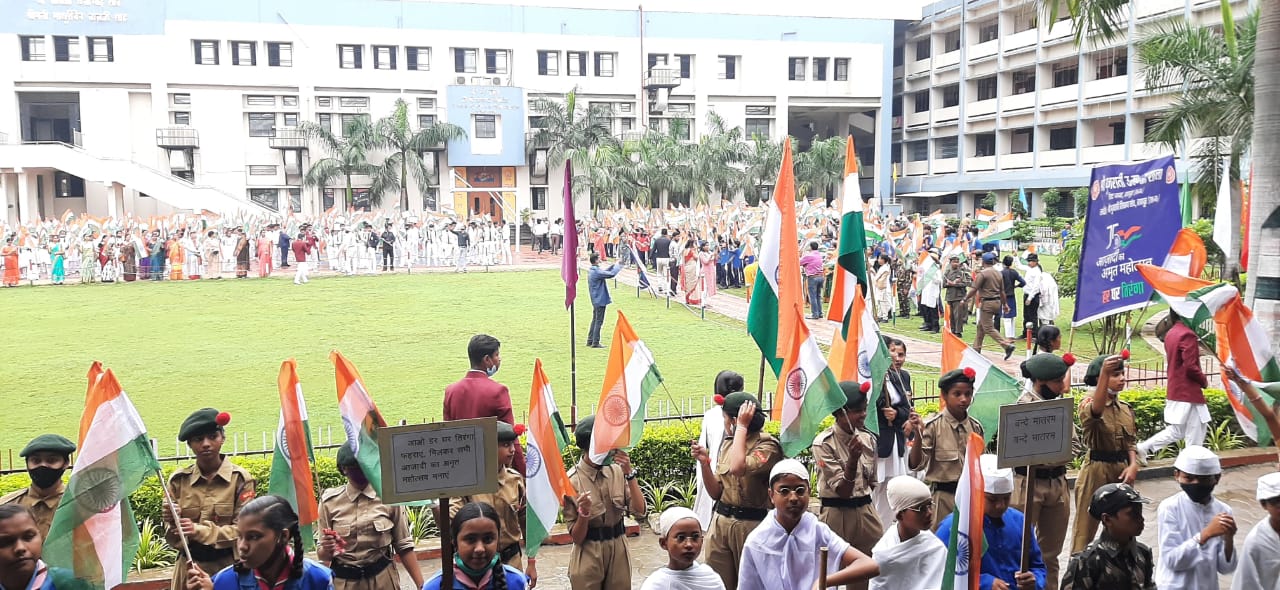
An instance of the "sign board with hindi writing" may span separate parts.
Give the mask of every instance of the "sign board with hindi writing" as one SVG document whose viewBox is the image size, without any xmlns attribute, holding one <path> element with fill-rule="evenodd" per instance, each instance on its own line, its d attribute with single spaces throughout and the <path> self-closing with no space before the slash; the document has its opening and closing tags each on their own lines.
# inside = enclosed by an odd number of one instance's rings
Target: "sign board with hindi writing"
<svg viewBox="0 0 1280 590">
<path fill-rule="evenodd" d="M 496 421 L 493 417 L 404 426 L 379 428 L 377 432 L 381 456 L 383 501 L 388 504 L 400 504 L 440 498 L 492 493 L 498 489 L 497 474 L 497 444 Z"/>
<path fill-rule="evenodd" d="M 1074 432 L 1074 411 L 1076 400 L 1071 397 L 1020 404 L 1011 404 L 1000 406 L 999 411 L 997 462 L 999 468 L 1056 464 L 1068 462 L 1073 458 L 1072 443 Z"/>
</svg>

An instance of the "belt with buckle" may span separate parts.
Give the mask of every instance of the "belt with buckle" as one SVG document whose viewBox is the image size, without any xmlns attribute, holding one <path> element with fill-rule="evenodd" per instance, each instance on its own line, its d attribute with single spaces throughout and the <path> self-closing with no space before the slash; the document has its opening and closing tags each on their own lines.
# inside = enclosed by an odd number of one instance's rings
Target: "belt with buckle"
<svg viewBox="0 0 1280 590">
<path fill-rule="evenodd" d="M 371 564 L 361 566 L 345 564 L 333 561 L 330 568 L 334 577 L 346 580 L 359 580 L 371 578 L 377 575 L 387 568 L 393 561 L 389 558 L 383 555 L 379 560 Z"/>
<path fill-rule="evenodd" d="M 1065 476 L 1067 471 L 1066 466 L 1060 466 L 1051 468 L 1036 468 L 1034 471 L 1034 478 L 1046 480 L 1050 480 Z M 1028 472 L 1027 467 L 1016 467 L 1014 472 L 1020 475 L 1026 476 Z"/>
<path fill-rule="evenodd" d="M 505 563 L 514 557 L 521 554 L 521 548 L 519 543 L 512 543 L 499 551 L 499 557 L 500 561 Z"/>
<path fill-rule="evenodd" d="M 592 541 L 608 541 L 625 535 L 625 528 L 622 521 L 612 526 L 598 527 L 589 528 L 586 534 L 585 540 Z"/>
<path fill-rule="evenodd" d="M 1090 451 L 1089 458 L 1092 461 L 1118 463 L 1126 463 L 1130 460 L 1128 451 Z"/>
<path fill-rule="evenodd" d="M 724 516 L 739 520 L 752 521 L 762 521 L 768 515 L 768 510 L 764 509 L 741 507 L 721 502 L 717 502 L 714 508 L 715 512 Z"/>
<path fill-rule="evenodd" d="M 821 507 L 844 508 L 857 508 L 871 504 L 872 500 L 870 496 L 859 496 L 848 498 L 820 498 Z"/>
<path fill-rule="evenodd" d="M 955 493 L 959 484 L 956 480 L 952 482 L 933 482 L 930 484 L 933 491 L 938 492 Z"/>
</svg>

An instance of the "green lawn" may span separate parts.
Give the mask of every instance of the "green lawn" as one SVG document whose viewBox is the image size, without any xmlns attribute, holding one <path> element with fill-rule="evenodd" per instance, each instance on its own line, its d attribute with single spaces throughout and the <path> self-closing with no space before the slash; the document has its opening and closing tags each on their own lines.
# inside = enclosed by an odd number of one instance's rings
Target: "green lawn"
<svg viewBox="0 0 1280 590">
<path fill-rule="evenodd" d="M 502 340 L 503 365 L 496 378 L 510 387 L 518 419 L 527 407 L 534 359 L 541 357 L 565 419 L 569 418 L 570 378 L 568 313 L 563 309 L 564 290 L 557 271 L 322 278 L 300 288 L 286 279 L 45 287 L 0 290 L 8 330 L 0 349 L 0 382 L 4 387 L 5 412 L 0 424 L 0 467 L 33 436 L 54 430 L 74 439 L 84 400 L 86 370 L 95 358 L 114 370 L 165 455 L 174 454 L 176 429 L 192 410 L 211 405 L 235 415 L 228 432 L 247 438 L 251 448 L 261 448 L 263 433 L 274 429 L 278 417 L 276 378 L 282 359 L 296 357 L 313 427 L 340 433 L 330 349 L 339 349 L 356 365 L 388 421 L 439 420 L 444 386 L 465 374 L 467 341 L 474 333 L 487 332 Z M 723 368 L 740 371 L 755 390 L 760 357 L 743 324 L 718 316 L 706 322 L 680 308 L 666 309 L 664 301 L 640 297 L 620 285 L 605 325 L 604 342 L 611 342 L 616 309 L 623 311 L 653 352 L 678 409 L 680 400 L 709 398 L 714 375 Z M 583 347 L 591 313 L 583 278 L 577 312 L 579 414 L 586 414 L 599 396 L 608 350 Z M 653 397 L 651 408 L 670 401 L 661 388 Z"/>
</svg>

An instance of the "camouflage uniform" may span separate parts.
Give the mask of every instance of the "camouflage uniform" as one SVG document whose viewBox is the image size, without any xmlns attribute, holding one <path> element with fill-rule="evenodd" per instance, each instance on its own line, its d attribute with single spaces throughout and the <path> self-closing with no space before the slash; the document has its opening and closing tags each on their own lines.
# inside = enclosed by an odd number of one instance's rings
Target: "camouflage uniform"
<svg viewBox="0 0 1280 590">
<path fill-rule="evenodd" d="M 1061 584 L 1061 590 L 1088 590 L 1104 588 L 1110 590 L 1156 590 L 1153 578 L 1153 558 L 1151 549 L 1136 540 L 1127 548 L 1123 548 L 1104 531 L 1099 539 L 1071 558 Z"/>
<path fill-rule="evenodd" d="M 891 267 L 895 280 L 899 308 L 898 313 L 898 317 L 910 317 L 910 291 L 912 284 L 913 274 L 903 261 L 903 257 L 897 256 L 892 259 Z"/>
</svg>

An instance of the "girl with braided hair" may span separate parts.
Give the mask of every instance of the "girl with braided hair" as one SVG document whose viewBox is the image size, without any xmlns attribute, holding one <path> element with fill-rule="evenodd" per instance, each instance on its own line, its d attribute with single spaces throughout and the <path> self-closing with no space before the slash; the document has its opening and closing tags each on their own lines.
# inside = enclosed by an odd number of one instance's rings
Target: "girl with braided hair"
<svg viewBox="0 0 1280 590">
<path fill-rule="evenodd" d="M 492 506 L 483 502 L 470 502 L 459 508 L 451 523 L 451 533 L 454 551 L 453 562 L 453 590 L 527 590 L 527 580 L 524 573 L 517 569 L 503 564 L 498 554 L 498 543 L 500 536 L 500 522 L 498 514 Z M 425 583 L 422 590 L 440 590 L 443 572 L 439 572 Z"/>
<path fill-rule="evenodd" d="M 237 519 L 239 560 L 211 577 L 195 564 L 191 565 L 187 578 L 187 590 L 235 590 L 265 587 L 274 590 L 333 590 L 332 575 L 329 569 L 315 561 L 305 558 L 299 526 L 299 517 L 286 499 L 277 495 L 266 495 L 253 500 L 242 507 Z"/>
</svg>

